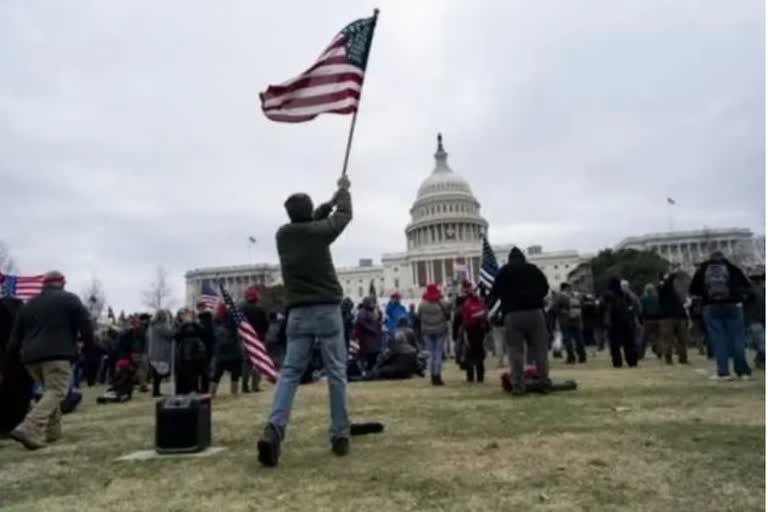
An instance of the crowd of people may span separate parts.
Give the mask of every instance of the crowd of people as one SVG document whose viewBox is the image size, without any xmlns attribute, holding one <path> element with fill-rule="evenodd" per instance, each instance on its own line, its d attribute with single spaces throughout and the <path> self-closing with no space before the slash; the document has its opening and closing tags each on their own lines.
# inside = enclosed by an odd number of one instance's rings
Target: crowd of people
<svg viewBox="0 0 768 512">
<path fill-rule="evenodd" d="M 551 384 L 548 357 L 565 357 L 565 364 L 587 363 L 588 355 L 608 347 L 613 367 L 636 367 L 650 349 L 665 364 L 687 364 L 691 342 L 716 360 L 716 380 L 731 380 L 729 362 L 733 360 L 735 375 L 748 379 L 752 370 L 745 357 L 747 334 L 757 352 L 755 367 L 764 367 L 764 275 L 750 278 L 718 252 L 700 266 L 689 285 L 675 269 L 645 286 L 641 296 L 635 295 L 628 282 L 614 277 L 601 295 L 581 294 L 565 283 L 554 292 L 539 268 L 527 261 L 522 251 L 513 248 L 490 289 L 463 280 L 455 297 L 446 297 L 438 284 L 429 283 L 417 304 L 404 305 L 400 294 L 394 291 L 383 309 L 374 294 L 357 305 L 342 296 L 329 248 L 353 217 L 348 179 L 342 178 L 332 199 L 316 208 L 307 194 L 293 194 L 284 204 L 290 220 L 276 235 L 287 305 L 285 312 L 268 312 L 260 305 L 258 288 L 248 288 L 239 309 L 255 330 L 279 370 L 271 411 L 258 444 L 259 462 L 270 467 L 277 464 L 298 385 L 323 376 L 328 383 L 331 451 L 341 457 L 349 452 L 350 425 L 346 405 L 346 382 L 409 378 L 429 374 L 431 385 L 444 386 L 443 366 L 450 357 L 462 368 L 467 383 L 484 383 L 488 351 L 499 368 L 509 367 L 503 383 L 514 396 L 527 393 L 534 381 L 538 392 L 546 391 Z M 175 394 L 218 394 L 222 376 L 229 374 L 230 394 L 261 391 L 260 374 L 251 364 L 240 339 L 236 317 L 222 302 L 212 310 L 205 302 L 173 313 L 165 309 L 122 317 L 106 325 L 97 325 L 77 296 L 64 290 L 65 276 L 55 271 L 45 275 L 43 291 L 24 305 L 9 296 L 0 300 L 0 403 L 5 414 L 0 429 L 29 449 L 39 449 L 61 437 L 61 402 L 83 381 L 110 385 L 98 401 L 105 403 L 131 400 L 135 389 L 161 397 L 161 382 L 172 379 Z M 30 408 L 34 385 L 41 391 L 38 401 Z"/>
</svg>

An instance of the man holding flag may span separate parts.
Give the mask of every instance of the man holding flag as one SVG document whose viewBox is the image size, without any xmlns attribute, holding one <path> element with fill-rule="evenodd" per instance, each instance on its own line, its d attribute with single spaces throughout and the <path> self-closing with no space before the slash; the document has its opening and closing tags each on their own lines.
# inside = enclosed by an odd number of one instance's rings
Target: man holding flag
<svg viewBox="0 0 768 512">
<path fill-rule="evenodd" d="M 376 9 L 372 17 L 359 19 L 349 24 L 340 31 L 312 65 L 298 76 L 280 84 L 270 86 L 260 95 L 263 112 L 268 119 L 279 122 L 301 123 L 314 119 L 321 113 L 352 114 L 341 178 L 338 182 L 338 189 L 331 201 L 314 210 L 312 201 L 307 194 L 292 194 L 284 204 L 291 222 L 281 227 L 276 236 L 289 314 L 287 322 L 287 350 L 275 391 L 272 408 L 264 433 L 258 443 L 259 461 L 266 466 L 276 466 L 297 386 L 309 362 L 315 342 L 320 344 L 328 381 L 331 421 L 330 436 L 333 453 L 339 456 L 348 455 L 350 429 L 346 406 L 346 380 L 347 358 L 341 309 L 343 290 L 337 279 L 329 247 L 352 219 L 352 209 L 347 168 L 361 93 L 378 14 Z"/>
<path fill-rule="evenodd" d="M 346 373 L 347 359 L 340 303 L 343 298 L 343 290 L 338 282 L 329 247 L 343 231 L 352 218 L 352 208 L 348 178 L 342 177 L 338 183 L 339 188 L 330 202 L 319 206 L 314 212 L 311 199 L 305 194 L 292 194 L 284 204 L 291 222 L 279 228 L 276 237 L 289 312 L 287 327 L 287 351 L 274 394 L 272 409 L 262 437 L 258 443 L 259 461 L 266 466 L 275 466 L 278 462 L 280 451 L 297 387 L 310 359 L 315 341 L 319 342 L 327 375 L 329 392 L 331 421 L 330 434 L 333 452 L 341 457 L 349 452 L 349 424 L 346 405 Z"/>
</svg>

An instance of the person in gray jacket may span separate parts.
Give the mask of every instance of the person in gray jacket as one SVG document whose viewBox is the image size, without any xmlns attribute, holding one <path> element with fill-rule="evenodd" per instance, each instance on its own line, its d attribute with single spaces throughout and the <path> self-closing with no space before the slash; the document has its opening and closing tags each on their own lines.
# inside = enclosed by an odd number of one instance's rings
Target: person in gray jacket
<svg viewBox="0 0 768 512">
<path fill-rule="evenodd" d="M 82 338 L 84 348 L 88 349 L 94 345 L 93 327 L 89 313 L 77 296 L 64 290 L 65 278 L 59 271 L 52 271 L 45 274 L 41 293 L 28 301 L 19 311 L 10 342 L 12 349 L 20 348 L 21 360 L 29 374 L 44 391 L 42 397 L 19 425 L 10 433 L 10 437 L 31 450 L 42 448 L 48 443 L 57 441 L 62 436 L 60 403 L 66 395 L 71 371 L 71 365 L 78 355 L 78 337 Z"/>
<path fill-rule="evenodd" d="M 423 343 L 430 355 L 429 364 L 432 385 L 439 386 L 444 385 L 441 375 L 444 352 L 445 342 L 449 332 L 449 325 L 450 313 L 447 306 L 442 301 L 442 293 L 436 284 L 428 284 L 418 308 L 418 316 L 420 321 Z"/>
<path fill-rule="evenodd" d="M 160 389 L 161 382 L 163 378 L 171 374 L 172 354 L 174 331 L 173 316 L 169 310 L 158 310 L 151 322 L 148 331 L 148 355 L 152 377 L 153 398 L 161 396 Z"/>
</svg>

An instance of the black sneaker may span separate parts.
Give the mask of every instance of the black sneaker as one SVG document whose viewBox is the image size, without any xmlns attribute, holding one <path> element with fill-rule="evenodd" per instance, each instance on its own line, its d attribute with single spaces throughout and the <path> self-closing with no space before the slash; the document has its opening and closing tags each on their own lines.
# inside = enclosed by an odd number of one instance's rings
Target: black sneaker
<svg viewBox="0 0 768 512">
<path fill-rule="evenodd" d="M 340 437 L 332 440 L 332 452 L 337 456 L 342 457 L 348 455 L 350 450 L 349 439 L 345 437 Z"/>
<path fill-rule="evenodd" d="M 273 467 L 277 465 L 280 457 L 280 452 L 281 436 L 277 427 L 270 424 L 266 426 L 263 434 L 257 445 L 258 451 L 258 459 L 261 464 L 268 467 Z"/>
</svg>

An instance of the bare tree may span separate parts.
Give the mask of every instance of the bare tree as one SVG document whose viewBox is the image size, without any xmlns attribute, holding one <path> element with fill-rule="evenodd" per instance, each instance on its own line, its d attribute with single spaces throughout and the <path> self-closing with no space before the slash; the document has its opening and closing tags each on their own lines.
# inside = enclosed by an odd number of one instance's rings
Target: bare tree
<svg viewBox="0 0 768 512">
<path fill-rule="evenodd" d="M 106 297 L 102 283 L 98 278 L 92 278 L 90 282 L 81 294 L 82 301 L 86 306 L 92 318 L 97 319 L 100 317 L 104 309 L 106 302 Z"/>
<path fill-rule="evenodd" d="M 16 266 L 14 261 L 10 253 L 8 246 L 4 242 L 0 241 L 0 273 L 12 273 L 16 271 Z"/>
<path fill-rule="evenodd" d="M 175 303 L 175 298 L 171 287 L 168 282 L 167 270 L 161 265 L 156 268 L 155 278 L 142 293 L 142 299 L 145 306 L 155 311 L 162 309 L 171 308 Z"/>
</svg>

